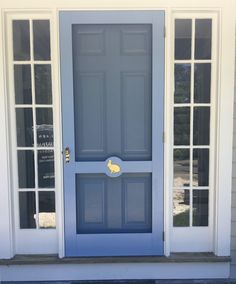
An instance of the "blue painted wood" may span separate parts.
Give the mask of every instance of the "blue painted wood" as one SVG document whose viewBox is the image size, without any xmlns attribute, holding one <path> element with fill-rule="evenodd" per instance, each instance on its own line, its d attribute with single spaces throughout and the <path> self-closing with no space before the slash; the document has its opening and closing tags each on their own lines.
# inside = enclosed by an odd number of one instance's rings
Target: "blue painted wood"
<svg viewBox="0 0 236 284">
<path fill-rule="evenodd" d="M 63 122 L 63 147 L 69 146 L 71 150 L 71 162 L 64 165 L 65 221 L 65 247 L 67 256 L 132 255 L 163 255 L 163 242 L 162 238 L 163 228 L 163 144 L 162 140 L 163 128 L 164 102 L 164 11 L 127 11 L 87 12 L 71 12 L 60 12 L 60 37 L 61 59 L 62 100 Z M 152 26 L 152 84 L 151 88 L 152 92 L 152 159 L 132 161 L 132 156 L 126 161 L 122 161 L 122 172 L 129 172 L 150 173 L 152 177 L 152 232 L 145 233 L 83 234 L 77 234 L 76 217 L 76 174 L 81 173 L 104 173 L 104 161 L 77 162 L 75 159 L 75 150 L 74 146 L 75 136 L 73 124 L 74 124 L 74 97 L 73 74 L 73 62 L 75 59 L 72 54 L 72 26 L 80 24 L 109 24 L 125 24 L 148 24 Z M 127 54 L 134 52 L 134 47 L 137 54 L 147 53 L 148 47 L 144 45 L 140 45 L 139 39 L 131 34 L 125 32 L 123 36 L 126 40 L 121 43 L 121 54 Z M 101 53 L 105 51 L 101 41 L 97 41 L 90 50 L 79 45 L 80 53 Z M 133 140 L 127 134 L 125 144 L 128 153 L 131 149 L 130 145 L 136 141 L 136 152 L 133 157 L 139 152 L 144 150 L 143 145 L 138 141 Z M 125 106 L 133 107 L 128 94 L 123 101 Z M 130 69 L 125 72 L 132 77 L 132 64 Z M 114 144 L 114 138 L 106 144 L 110 145 Z M 100 138 L 100 148 L 103 152 L 103 145 Z M 117 188 L 114 183 L 112 189 Z"/>
<path fill-rule="evenodd" d="M 77 234 L 87 234 L 91 233 L 95 234 L 106 233 L 142 233 L 151 232 L 152 209 L 150 205 L 151 203 L 151 174 L 127 174 L 127 173 L 115 179 L 112 179 L 103 174 L 76 174 L 77 225 Z"/>
<path fill-rule="evenodd" d="M 152 170 L 153 166 L 151 161 L 141 161 L 143 162 L 135 161 L 120 161 L 120 165 L 122 170 L 122 172 L 128 172 L 133 173 L 138 172 L 136 173 L 148 172 L 152 172 Z M 75 167 L 75 171 L 78 173 L 106 173 L 107 171 L 107 160 L 104 162 L 84 162 L 76 163 Z"/>
<path fill-rule="evenodd" d="M 78 24 L 72 27 L 73 64 L 74 84 L 75 138 L 76 161 L 102 161 L 111 156 L 117 156 L 124 160 L 135 160 L 139 161 L 151 159 L 152 116 L 151 99 L 151 68 L 152 64 L 151 45 L 151 24 L 140 25 L 126 24 L 125 25 L 107 24 L 85 25 Z"/>
</svg>

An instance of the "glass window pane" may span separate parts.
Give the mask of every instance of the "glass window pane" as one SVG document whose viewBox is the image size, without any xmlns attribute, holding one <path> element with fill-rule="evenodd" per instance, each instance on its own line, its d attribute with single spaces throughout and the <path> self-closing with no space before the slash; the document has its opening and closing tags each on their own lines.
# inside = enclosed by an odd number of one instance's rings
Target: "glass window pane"
<svg viewBox="0 0 236 284">
<path fill-rule="evenodd" d="M 47 20 L 34 20 L 33 23 L 33 31 L 34 55 L 34 59 L 37 60 L 50 60 L 50 36 L 49 21 Z"/>
<path fill-rule="evenodd" d="M 34 152 L 31 150 L 18 150 L 18 174 L 19 188 L 34 188 L 35 186 L 35 179 L 34 160 Z"/>
<path fill-rule="evenodd" d="M 31 78 L 31 69 L 30 65 L 15 65 L 14 68 L 14 75 L 15 95 L 15 100 L 16 104 L 32 104 L 32 97 Z"/>
<path fill-rule="evenodd" d="M 175 59 L 191 59 L 191 46 L 192 28 L 192 20 L 190 19 L 176 19 L 175 22 Z"/>
<path fill-rule="evenodd" d="M 190 64 L 175 64 L 175 85 L 174 102 L 177 103 L 189 103 L 190 101 L 190 84 L 191 72 L 191 68 Z"/>
<path fill-rule="evenodd" d="M 209 63 L 205 63 L 203 64 L 195 64 L 194 67 L 194 102 L 197 103 L 210 103 L 211 80 L 211 64 Z"/>
<path fill-rule="evenodd" d="M 208 226 L 208 202 L 209 204 L 208 190 L 193 190 L 193 226 Z"/>
<path fill-rule="evenodd" d="M 55 183 L 54 170 L 54 151 L 52 150 L 39 150 L 38 153 L 38 184 L 39 188 L 53 188 Z"/>
<path fill-rule="evenodd" d="M 189 145 L 190 143 L 190 108 L 188 107 L 179 107 L 174 109 L 174 144 L 177 145 Z"/>
<path fill-rule="evenodd" d="M 22 147 L 28 147 L 33 146 L 33 120 L 32 109 L 30 108 L 17 108 L 16 111 L 16 117 L 17 137 L 17 146 Z"/>
<path fill-rule="evenodd" d="M 195 26 L 195 59 L 211 59 L 211 55 L 212 27 L 212 20 L 210 19 L 196 19 Z"/>
<path fill-rule="evenodd" d="M 176 227 L 184 227 L 189 226 L 190 222 L 190 199 L 189 190 L 174 190 L 173 195 L 173 225 Z"/>
<path fill-rule="evenodd" d="M 30 60 L 30 42 L 29 25 L 29 21 L 27 20 L 14 20 L 13 23 L 13 44 L 14 60 Z"/>
<path fill-rule="evenodd" d="M 52 109 L 50 108 L 36 108 L 36 119 L 37 139 L 37 146 L 40 147 L 53 147 L 53 116 Z"/>
<path fill-rule="evenodd" d="M 23 229 L 36 228 L 36 215 L 35 196 L 35 192 L 19 192 L 19 201 L 20 221 L 20 228 Z"/>
<path fill-rule="evenodd" d="M 39 227 L 42 228 L 54 228 L 56 227 L 55 214 L 55 192 L 47 192 L 49 191 L 44 192 L 40 191 L 42 192 L 39 192 Z"/>
<path fill-rule="evenodd" d="M 35 90 L 36 100 L 36 104 L 50 104 L 52 103 L 52 99 L 51 80 L 51 66 L 47 64 L 45 65 L 35 65 Z"/>
<path fill-rule="evenodd" d="M 208 186 L 209 184 L 209 149 L 194 149 L 193 152 L 193 185 L 196 186 Z"/>
<path fill-rule="evenodd" d="M 194 114 L 193 133 L 193 144 L 196 145 L 209 145 L 209 136 L 210 116 L 210 108 L 208 107 L 195 107 L 194 110 Z"/>
<path fill-rule="evenodd" d="M 174 152 L 174 186 L 176 187 L 189 186 L 190 180 L 190 160 L 189 162 L 190 157 L 189 153 L 189 149 L 175 149 Z"/>
</svg>

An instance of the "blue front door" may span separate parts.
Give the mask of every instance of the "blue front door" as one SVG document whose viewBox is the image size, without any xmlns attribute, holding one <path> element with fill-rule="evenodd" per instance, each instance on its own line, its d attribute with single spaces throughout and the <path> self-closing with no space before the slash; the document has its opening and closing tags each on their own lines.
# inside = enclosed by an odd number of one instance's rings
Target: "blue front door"
<svg viewBox="0 0 236 284">
<path fill-rule="evenodd" d="M 66 256 L 154 255 L 163 255 L 163 119 L 164 73 L 164 15 L 163 11 L 148 12 L 109 11 L 105 12 L 60 12 L 61 77 L 62 87 L 63 134 L 64 158 L 65 237 L 65 248 Z"/>
</svg>

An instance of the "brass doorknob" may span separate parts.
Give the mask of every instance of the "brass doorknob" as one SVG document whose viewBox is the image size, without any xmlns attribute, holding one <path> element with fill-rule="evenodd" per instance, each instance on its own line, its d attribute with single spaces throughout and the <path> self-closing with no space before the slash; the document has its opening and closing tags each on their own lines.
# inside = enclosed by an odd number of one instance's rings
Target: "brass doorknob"
<svg viewBox="0 0 236 284">
<path fill-rule="evenodd" d="M 68 163 L 70 162 L 70 151 L 69 147 L 66 147 L 64 152 L 65 158 L 65 162 Z"/>
</svg>

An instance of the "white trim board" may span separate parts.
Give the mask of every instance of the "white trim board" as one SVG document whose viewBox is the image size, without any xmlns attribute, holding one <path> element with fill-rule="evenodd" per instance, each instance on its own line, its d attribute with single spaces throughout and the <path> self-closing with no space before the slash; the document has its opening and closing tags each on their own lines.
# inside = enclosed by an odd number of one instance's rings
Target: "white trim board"
<svg viewBox="0 0 236 284">
<path fill-rule="evenodd" d="M 55 265 L 26 265 L 0 266 L 0 279 L 3 281 L 46 281 L 61 280 L 59 281 L 68 280 L 103 280 L 140 279 L 186 279 L 229 278 L 230 263 L 171 263 L 167 264 L 143 263 L 139 264 L 135 263 L 125 263 L 123 264 L 79 264 L 81 265 L 73 264 L 63 265 L 59 264 Z"/>
<path fill-rule="evenodd" d="M 1 182 L 0 191 L 0 230 L 1 234 L 0 253 L 1 258 L 10 258 L 13 256 L 12 227 L 11 197 L 10 188 L 11 188 L 10 177 L 10 148 L 8 122 L 6 91 L 6 59 L 4 55 L 5 54 L 4 37 L 4 29 L 3 13 L 0 13 L 0 21 L 2 25 L 2 29 L 0 29 L 0 95 L 0 119 L 1 123 L 0 128 L 1 133 L 0 146 L 0 155 L 1 159 L 0 170 L 0 184 Z"/>
<path fill-rule="evenodd" d="M 19 1 L 15 0 L 9 0 L 1 3 L 1 7 L 8 9 L 14 9 L 18 8 L 22 11 L 22 7 L 29 9 L 39 9 L 44 10 L 52 8 L 69 9 L 73 10 L 77 9 L 102 10 L 100 9 L 107 10 L 112 9 L 116 10 L 133 9 L 145 9 L 170 8 L 175 8 L 184 9 L 188 8 L 193 10 L 208 9 L 208 11 L 214 8 L 218 8 L 226 5 L 230 6 L 233 11 L 235 3 L 234 0 L 229 1 L 219 0 L 191 0 L 191 2 L 188 0 L 129 0 L 131 1 L 123 0 L 112 0 L 114 1 L 107 0 L 99 1 L 95 0 L 87 1 L 61 0 L 50 0 L 46 2 L 42 1 L 37 2 L 26 0 Z"/>
</svg>

